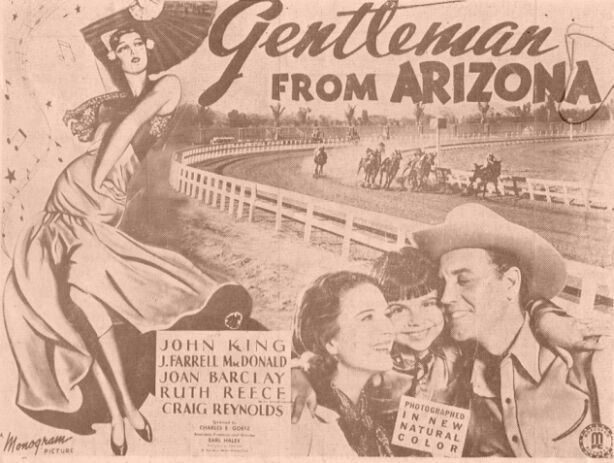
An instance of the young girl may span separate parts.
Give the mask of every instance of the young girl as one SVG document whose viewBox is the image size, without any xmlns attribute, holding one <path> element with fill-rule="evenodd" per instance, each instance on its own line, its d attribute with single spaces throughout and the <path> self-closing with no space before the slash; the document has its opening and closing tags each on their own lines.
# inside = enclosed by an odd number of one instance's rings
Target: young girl
<svg viewBox="0 0 614 463">
<path fill-rule="evenodd" d="M 376 387 L 370 387 L 368 391 L 370 406 L 374 417 L 385 429 L 388 436 L 392 436 L 400 399 L 405 395 L 455 405 L 458 392 L 458 380 L 461 370 L 461 351 L 445 334 L 444 314 L 438 304 L 437 290 L 439 283 L 436 266 L 418 249 L 407 247 L 400 251 L 385 253 L 374 263 L 372 274 L 378 282 L 388 303 L 388 312 L 395 334 L 395 339 L 391 352 L 393 368 L 381 376 L 381 383 Z M 423 455 L 393 445 L 394 455 Z"/>
</svg>

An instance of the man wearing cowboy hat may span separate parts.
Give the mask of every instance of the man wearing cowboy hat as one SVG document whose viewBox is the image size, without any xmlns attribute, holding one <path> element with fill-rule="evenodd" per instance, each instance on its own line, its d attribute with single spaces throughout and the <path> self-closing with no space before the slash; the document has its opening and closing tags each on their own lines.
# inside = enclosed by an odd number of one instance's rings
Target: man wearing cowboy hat
<svg viewBox="0 0 614 463">
<path fill-rule="evenodd" d="M 610 347 L 606 344 L 602 351 L 575 355 L 572 367 L 537 338 L 529 325 L 529 312 L 542 301 L 552 299 L 563 289 L 566 279 L 565 261 L 552 245 L 532 231 L 508 221 L 483 206 L 468 203 L 453 209 L 442 225 L 415 233 L 415 242 L 440 264 L 440 274 L 445 284 L 441 294 L 441 302 L 445 309 L 451 336 L 458 341 L 476 341 L 478 346 L 473 356 L 473 364 L 465 381 L 468 391 L 472 416 L 464 456 L 583 457 L 579 442 L 580 433 L 591 423 L 602 423 L 612 428 L 612 359 Z M 609 330 L 604 326 L 602 331 L 592 331 L 591 335 L 607 334 Z M 595 343 L 598 337 L 589 337 L 587 345 Z"/>
</svg>

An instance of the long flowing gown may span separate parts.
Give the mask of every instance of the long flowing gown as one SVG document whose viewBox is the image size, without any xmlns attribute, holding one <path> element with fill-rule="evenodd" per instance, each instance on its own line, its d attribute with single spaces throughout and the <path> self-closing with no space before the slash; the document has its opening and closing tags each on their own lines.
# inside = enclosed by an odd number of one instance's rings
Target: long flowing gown
<svg viewBox="0 0 614 463">
<path fill-rule="evenodd" d="M 77 158 L 58 177 L 42 214 L 22 235 L 14 251 L 13 264 L 4 292 L 4 315 L 7 333 L 19 374 L 16 404 L 29 414 L 76 415 L 83 411 L 85 387 L 83 381 L 88 377 L 97 349 L 97 339 L 114 326 L 127 326 L 142 334 L 170 328 L 185 318 L 210 310 L 228 310 L 228 304 L 241 313 L 251 312 L 251 298 L 242 286 L 231 283 L 221 285 L 177 253 L 143 244 L 117 229 L 126 205 L 93 190 L 92 179 L 98 151 L 89 151 Z M 125 186 L 130 176 L 129 162 L 134 167 L 166 129 L 170 117 L 156 116 L 139 130 L 131 145 L 133 152 L 115 167 L 112 173 Z M 139 101 L 133 98 L 114 100 L 106 114 L 112 125 L 107 131 L 106 142 L 127 111 Z M 136 354 L 136 346 L 132 346 L 132 359 Z"/>
</svg>

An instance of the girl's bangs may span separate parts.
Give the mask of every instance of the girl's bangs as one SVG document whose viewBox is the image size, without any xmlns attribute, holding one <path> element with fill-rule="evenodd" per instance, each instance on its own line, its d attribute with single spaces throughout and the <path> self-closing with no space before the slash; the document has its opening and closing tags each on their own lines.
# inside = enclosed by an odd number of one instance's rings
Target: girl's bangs
<svg viewBox="0 0 614 463">
<path fill-rule="evenodd" d="M 387 284 L 383 289 L 384 295 L 387 301 L 392 302 L 392 301 L 409 300 L 425 296 L 438 289 L 433 285 L 427 283 L 412 285 L 401 285 Z"/>
</svg>

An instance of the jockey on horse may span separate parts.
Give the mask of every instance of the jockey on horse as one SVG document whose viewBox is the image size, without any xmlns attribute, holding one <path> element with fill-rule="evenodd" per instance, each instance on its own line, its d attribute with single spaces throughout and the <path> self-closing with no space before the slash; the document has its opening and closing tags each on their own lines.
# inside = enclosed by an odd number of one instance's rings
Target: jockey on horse
<svg viewBox="0 0 614 463">
<path fill-rule="evenodd" d="M 314 174 L 314 178 L 317 178 L 323 175 L 323 167 L 327 162 L 328 156 L 325 150 L 324 145 L 320 145 L 315 151 L 314 159 L 315 169 Z"/>
<path fill-rule="evenodd" d="M 422 155 L 422 150 L 418 149 L 414 154 L 414 158 L 409 160 L 407 165 L 404 170 L 402 174 L 402 178 L 405 179 L 406 178 L 409 185 L 412 191 L 416 189 L 418 184 L 418 168 Z"/>
<path fill-rule="evenodd" d="M 357 175 L 359 174 L 361 169 L 364 169 L 365 175 L 363 186 L 372 186 L 375 182 L 378 173 L 380 169 L 382 152 L 385 147 L 383 143 L 380 143 L 380 150 L 372 150 L 371 148 L 367 148 L 365 156 L 360 161 L 357 173 Z"/>
<path fill-rule="evenodd" d="M 393 180 L 396 176 L 399 170 L 402 158 L 402 154 L 400 150 L 395 150 L 391 156 L 386 158 L 382 163 L 380 169 L 380 180 L 379 184 L 381 188 L 384 175 L 387 177 L 384 183 L 384 188 L 389 189 Z"/>
<path fill-rule="evenodd" d="M 488 183 L 493 183 L 497 195 L 502 195 L 498 187 L 498 179 L 501 174 L 501 161 L 495 158 L 494 154 L 489 153 L 486 160 L 486 164 L 483 166 L 478 164 L 474 164 L 474 172 L 467 189 L 468 193 L 473 192 L 476 197 L 481 186 L 483 189 L 483 199 L 485 196 Z M 474 187 L 474 183 L 479 180 L 477 188 Z"/>
<path fill-rule="evenodd" d="M 436 154 L 434 153 L 430 154 L 419 149 L 415 156 L 415 158 L 412 162 L 412 169 L 410 172 L 410 176 L 412 179 L 412 191 L 423 191 L 427 183 L 429 175 L 430 175 Z"/>
</svg>

